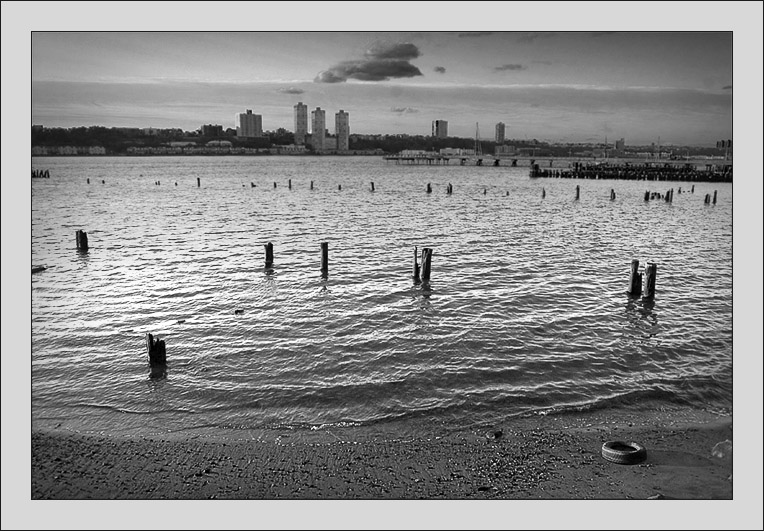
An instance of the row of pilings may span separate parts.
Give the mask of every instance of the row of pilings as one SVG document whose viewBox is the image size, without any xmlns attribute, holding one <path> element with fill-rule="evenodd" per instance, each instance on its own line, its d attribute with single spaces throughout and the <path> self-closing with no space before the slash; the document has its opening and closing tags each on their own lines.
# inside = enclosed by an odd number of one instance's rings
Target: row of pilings
<svg viewBox="0 0 764 531">
<path fill-rule="evenodd" d="M 50 173 L 48 169 L 42 170 L 36 169 L 38 170 L 32 170 L 32 178 L 50 178 Z"/>
<path fill-rule="evenodd" d="M 624 164 L 611 164 L 607 163 L 589 164 L 576 162 L 570 169 L 545 169 L 536 164 L 532 165 L 529 173 L 530 177 L 628 180 L 661 181 L 710 182 L 732 182 L 732 166 L 726 166 L 719 168 L 708 164 L 706 170 L 699 170 L 692 164 L 679 165 L 666 163 L 662 166 L 651 164 L 637 165 L 628 163 Z"/>
</svg>

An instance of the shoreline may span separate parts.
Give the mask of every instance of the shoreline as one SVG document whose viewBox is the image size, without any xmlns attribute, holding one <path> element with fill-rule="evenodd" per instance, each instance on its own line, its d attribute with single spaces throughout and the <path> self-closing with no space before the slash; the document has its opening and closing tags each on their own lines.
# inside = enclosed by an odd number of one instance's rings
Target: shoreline
<svg viewBox="0 0 764 531">
<path fill-rule="evenodd" d="M 732 418 L 684 410 L 677 412 L 594 412 L 512 419 L 500 426 L 451 433 L 398 436 L 356 427 L 335 429 L 327 433 L 300 433 L 272 432 L 269 437 L 249 439 L 173 435 L 168 437 L 110 437 L 55 431 L 33 431 L 31 435 L 31 499 L 152 500 L 156 499 L 291 500 L 625 500 L 668 499 L 691 500 L 731 500 L 733 496 L 732 467 Z M 614 440 L 635 441 L 647 448 L 647 460 L 636 465 L 620 465 L 605 460 L 601 454 L 602 443 Z M 714 456 L 714 447 L 726 449 Z"/>
</svg>

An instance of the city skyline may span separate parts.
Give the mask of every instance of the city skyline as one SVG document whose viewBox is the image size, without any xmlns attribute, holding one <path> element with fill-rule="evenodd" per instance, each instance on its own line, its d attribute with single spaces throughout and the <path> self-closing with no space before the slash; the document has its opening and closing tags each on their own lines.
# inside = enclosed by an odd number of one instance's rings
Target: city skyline
<svg viewBox="0 0 764 531">
<path fill-rule="evenodd" d="M 293 106 L 300 100 L 310 109 L 344 110 L 353 116 L 352 131 L 358 134 L 429 134 L 433 120 L 443 120 L 449 123 L 449 136 L 474 137 L 477 123 L 482 125 L 483 137 L 490 138 L 497 123 L 506 123 L 506 137 L 557 142 L 594 142 L 609 138 L 625 138 L 628 144 L 714 145 L 719 138 L 732 138 L 732 32 L 553 31 L 543 32 L 442 31 L 398 32 L 274 32 L 33 32 L 32 37 L 32 123 L 50 127 L 84 126 L 178 128 L 191 131 L 206 123 L 235 127 L 230 117 L 247 109 L 263 117 L 263 130 L 294 129 Z"/>
</svg>

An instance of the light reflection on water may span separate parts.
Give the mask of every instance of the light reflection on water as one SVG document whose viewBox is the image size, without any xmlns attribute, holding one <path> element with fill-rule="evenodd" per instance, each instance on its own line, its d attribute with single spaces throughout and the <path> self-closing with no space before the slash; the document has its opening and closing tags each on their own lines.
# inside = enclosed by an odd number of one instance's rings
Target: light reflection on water
<svg viewBox="0 0 764 531">
<path fill-rule="evenodd" d="M 643 200 L 645 190 L 662 191 L 685 183 L 542 179 L 529 179 L 526 168 L 395 166 L 375 157 L 189 157 L 115 158 L 34 158 L 34 166 L 50 168 L 51 178 L 32 181 L 32 262 L 50 267 L 32 277 L 33 422 L 39 426 L 63 422 L 75 429 L 129 433 L 224 428 L 308 427 L 391 422 L 398 419 L 465 425 L 519 414 L 574 407 L 648 407 L 683 404 L 724 409 L 731 407 L 732 307 L 731 185 L 697 183 L 695 193 L 676 194 L 673 203 Z M 632 258 L 659 264 L 655 299 L 629 298 L 625 293 Z M 426 285 L 412 283 L 413 247 L 433 249 L 431 282 Z M 147 331 L 167 341 L 168 364 L 164 370 L 148 367 L 144 336 Z M 329 242 L 329 273 L 324 280 L 319 270 L 320 242 Z M 88 233 L 90 250 L 77 252 L 74 234 L 80 228 Z M 264 267 L 264 244 L 274 245 L 274 266 Z M 702 197 L 718 189 L 717 205 L 705 205 Z"/>
</svg>

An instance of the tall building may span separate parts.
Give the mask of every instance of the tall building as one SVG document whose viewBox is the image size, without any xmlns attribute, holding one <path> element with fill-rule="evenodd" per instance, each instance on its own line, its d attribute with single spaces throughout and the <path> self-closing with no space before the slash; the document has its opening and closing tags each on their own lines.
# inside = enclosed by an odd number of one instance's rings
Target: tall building
<svg viewBox="0 0 764 531">
<path fill-rule="evenodd" d="M 496 143 L 500 144 L 504 142 L 505 138 L 505 124 L 501 122 L 500 122 L 496 124 L 495 139 Z"/>
<path fill-rule="evenodd" d="M 299 102 L 294 107 L 294 129 L 295 145 L 304 145 L 308 131 L 308 121 L 307 106 L 301 102 Z"/>
<path fill-rule="evenodd" d="M 325 111 L 318 107 L 313 111 L 311 113 L 311 135 L 312 145 L 315 150 L 321 150 L 325 149 Z"/>
<path fill-rule="evenodd" d="M 251 110 L 247 109 L 246 113 L 238 113 L 236 116 L 236 131 L 237 137 L 243 137 L 247 138 L 264 136 L 262 134 L 262 115 L 253 114 Z"/>
<path fill-rule="evenodd" d="M 341 151 L 345 151 L 349 150 L 349 114 L 342 110 L 335 114 L 335 134 L 337 138 L 337 150 Z"/>
<path fill-rule="evenodd" d="M 448 135 L 447 129 L 448 127 L 448 122 L 444 120 L 436 120 L 432 122 L 432 136 L 439 138 L 446 138 Z"/>
</svg>

